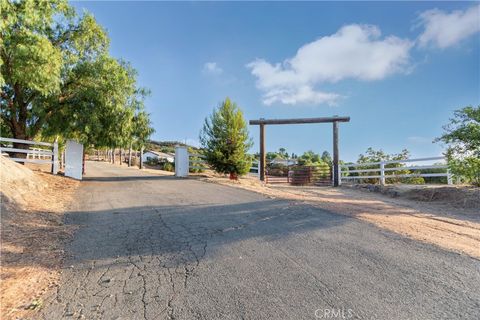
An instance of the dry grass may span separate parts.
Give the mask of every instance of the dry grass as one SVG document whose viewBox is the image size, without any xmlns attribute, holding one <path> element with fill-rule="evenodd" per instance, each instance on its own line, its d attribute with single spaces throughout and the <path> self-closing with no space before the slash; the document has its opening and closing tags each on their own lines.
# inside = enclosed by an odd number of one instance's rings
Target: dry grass
<svg viewBox="0 0 480 320">
<path fill-rule="evenodd" d="M 238 181 L 231 181 L 226 177 L 209 173 L 193 177 L 204 181 L 233 186 L 263 194 L 273 198 L 282 198 L 297 201 L 304 201 L 320 208 L 341 214 L 352 216 L 369 222 L 378 226 L 414 239 L 434 244 L 443 248 L 466 254 L 473 257 L 480 258 L 480 207 L 472 202 L 471 195 L 478 195 L 480 191 L 478 188 L 466 188 L 463 193 L 458 187 L 453 191 L 448 189 L 423 191 L 422 195 L 426 193 L 435 194 L 437 202 L 432 202 L 433 196 L 426 199 L 419 195 L 417 199 L 413 199 L 411 190 L 402 197 L 393 198 L 383 194 L 367 192 L 350 188 L 272 186 L 263 184 L 254 178 L 243 178 Z M 466 203 L 464 207 L 458 207 L 462 203 Z M 453 194 L 457 195 L 455 199 L 451 199 Z"/>
<path fill-rule="evenodd" d="M 59 272 L 64 254 L 63 248 L 65 241 L 69 239 L 73 230 L 63 225 L 63 214 L 71 200 L 79 182 L 68 178 L 30 170 L 24 167 L 1 158 L 2 164 L 1 168 L 2 172 L 1 189 L 2 193 L 1 216 L 1 277 L 0 296 L 1 302 L 0 315 L 1 319 L 15 319 L 31 317 L 42 303 L 40 296 L 56 284 L 59 278 Z"/>
</svg>

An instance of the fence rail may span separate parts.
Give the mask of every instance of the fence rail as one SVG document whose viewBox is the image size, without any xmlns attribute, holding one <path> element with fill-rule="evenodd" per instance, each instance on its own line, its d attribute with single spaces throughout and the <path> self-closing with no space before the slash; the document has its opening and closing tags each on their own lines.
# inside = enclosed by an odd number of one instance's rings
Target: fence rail
<svg viewBox="0 0 480 320">
<path fill-rule="evenodd" d="M 39 141 L 25 140 L 10 138 L 0 137 L 0 142 L 12 143 L 5 147 L 0 146 L 0 152 L 2 156 L 6 153 L 25 153 L 27 157 L 23 158 L 13 157 L 9 157 L 10 160 L 17 162 L 27 163 L 46 164 L 51 164 L 52 166 L 51 172 L 56 175 L 59 170 L 58 151 L 58 143 L 56 142 L 52 143 Z M 51 150 L 47 149 L 29 147 L 28 149 L 16 148 L 13 147 L 13 143 L 26 145 L 33 146 L 43 146 L 50 147 Z"/>
<path fill-rule="evenodd" d="M 189 169 L 204 170 L 209 169 L 210 167 L 205 159 L 206 159 L 206 156 L 201 154 L 188 153 L 189 161 Z M 254 176 L 259 177 L 259 162 L 255 159 L 252 163 L 251 167 L 249 170 L 248 174 Z"/>
<path fill-rule="evenodd" d="M 340 166 L 339 174 L 341 181 L 346 180 L 378 179 L 382 185 L 386 183 L 386 179 L 396 178 L 435 177 L 447 177 L 447 184 L 452 184 L 452 180 L 451 175 L 446 164 L 418 165 L 408 166 L 404 165 L 396 167 L 386 168 L 385 165 L 394 164 L 402 164 L 415 162 L 433 161 L 437 160 L 446 161 L 445 157 L 430 157 L 426 158 L 422 158 L 402 160 L 393 160 L 377 162 L 363 163 L 344 164 Z M 416 172 L 405 174 L 395 174 L 395 171 L 400 171 L 433 170 L 442 170 L 445 172 L 435 173 L 428 173 Z M 348 170 L 351 168 L 366 167 L 370 167 L 372 166 L 378 166 L 378 168 L 371 168 Z M 357 174 L 364 173 L 374 173 L 371 175 L 357 175 L 349 176 L 353 173 Z M 386 174 L 386 172 L 392 172 L 392 174 Z"/>
<path fill-rule="evenodd" d="M 188 153 L 189 159 L 189 169 L 203 170 L 208 169 L 208 165 L 207 162 L 203 159 L 207 158 L 205 156 L 200 154 L 196 154 Z"/>
</svg>

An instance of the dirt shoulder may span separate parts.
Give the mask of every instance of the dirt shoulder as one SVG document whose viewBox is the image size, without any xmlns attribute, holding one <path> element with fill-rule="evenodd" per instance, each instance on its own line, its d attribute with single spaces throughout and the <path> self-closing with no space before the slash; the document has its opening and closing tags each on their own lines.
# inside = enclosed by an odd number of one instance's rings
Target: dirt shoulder
<svg viewBox="0 0 480 320">
<path fill-rule="evenodd" d="M 0 318 L 5 319 L 30 318 L 42 304 L 42 294 L 55 286 L 59 278 L 59 271 L 64 255 L 64 244 L 72 236 L 73 229 L 63 225 L 63 215 L 72 199 L 79 182 L 59 175 L 55 176 L 50 174 L 32 170 L 2 158 L 1 170 L 1 271 L 0 300 L 1 298 Z"/>
<path fill-rule="evenodd" d="M 264 185 L 254 178 L 243 178 L 236 182 L 231 181 L 226 177 L 209 174 L 194 176 L 193 178 L 208 182 L 219 183 L 261 193 L 273 198 L 282 198 L 297 201 L 307 202 L 317 207 L 341 214 L 352 216 L 374 224 L 378 226 L 414 239 L 434 244 L 443 248 L 466 254 L 480 259 L 480 208 L 473 202 L 468 202 L 467 206 L 463 207 L 460 201 L 452 201 L 447 194 L 460 191 L 456 190 L 417 192 L 408 189 L 408 197 L 402 197 L 398 194 L 394 197 L 386 193 L 370 192 L 353 188 L 343 187 L 339 188 L 323 187 L 297 187 Z M 475 196 L 480 193 L 480 188 L 475 188 L 468 191 Z M 429 192 L 435 195 L 438 201 L 432 201 L 433 198 L 423 197 Z"/>
</svg>

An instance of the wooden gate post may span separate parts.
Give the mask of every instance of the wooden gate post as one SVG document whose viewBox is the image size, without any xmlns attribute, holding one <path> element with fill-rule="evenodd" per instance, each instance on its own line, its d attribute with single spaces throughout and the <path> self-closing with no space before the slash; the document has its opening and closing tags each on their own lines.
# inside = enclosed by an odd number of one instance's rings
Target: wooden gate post
<svg viewBox="0 0 480 320">
<path fill-rule="evenodd" d="M 264 123 L 259 125 L 260 129 L 260 155 L 259 164 L 260 168 L 259 169 L 260 175 L 260 179 L 261 181 L 265 181 L 265 171 L 266 163 L 265 144 L 265 127 Z"/>
<path fill-rule="evenodd" d="M 334 187 L 338 187 L 340 183 L 339 174 L 339 157 L 338 136 L 338 121 L 334 121 L 333 124 L 333 177 L 334 177 L 333 181 L 333 185 Z"/>
</svg>

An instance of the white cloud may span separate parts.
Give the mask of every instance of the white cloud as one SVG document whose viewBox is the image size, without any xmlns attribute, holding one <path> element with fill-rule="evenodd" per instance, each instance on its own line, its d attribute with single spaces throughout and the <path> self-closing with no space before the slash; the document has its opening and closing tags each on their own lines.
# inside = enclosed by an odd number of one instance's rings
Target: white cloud
<svg viewBox="0 0 480 320">
<path fill-rule="evenodd" d="M 279 102 L 283 104 L 295 105 L 296 104 L 320 104 L 325 103 L 329 105 L 334 105 L 340 96 L 340 94 L 316 91 L 308 85 L 303 86 L 291 88 L 280 88 L 268 90 L 264 95 L 263 100 L 263 104 L 270 105 L 276 102 Z"/>
<path fill-rule="evenodd" d="M 480 5 L 475 5 L 464 11 L 457 10 L 449 13 L 436 9 L 429 10 L 424 12 L 419 16 L 421 24 L 424 25 L 425 31 L 418 37 L 419 45 L 424 47 L 428 45 L 432 45 L 443 49 L 454 45 L 480 31 Z"/>
<path fill-rule="evenodd" d="M 209 74 L 219 75 L 223 73 L 223 70 L 218 66 L 216 62 L 206 62 L 203 67 L 203 72 Z"/>
<path fill-rule="evenodd" d="M 272 64 L 262 59 L 258 59 L 246 65 L 257 78 L 257 87 L 264 92 L 263 102 L 268 105 L 277 102 L 288 104 L 308 103 L 313 104 L 333 104 L 342 95 L 334 93 L 320 91 L 315 88 L 322 83 L 334 83 L 344 79 L 377 80 L 382 79 L 392 74 L 408 71 L 409 61 L 409 51 L 413 45 L 411 41 L 393 36 L 382 38 L 379 28 L 375 26 L 354 24 L 345 26 L 332 35 L 320 38 L 299 48 L 295 56 L 280 63 Z"/>
</svg>

